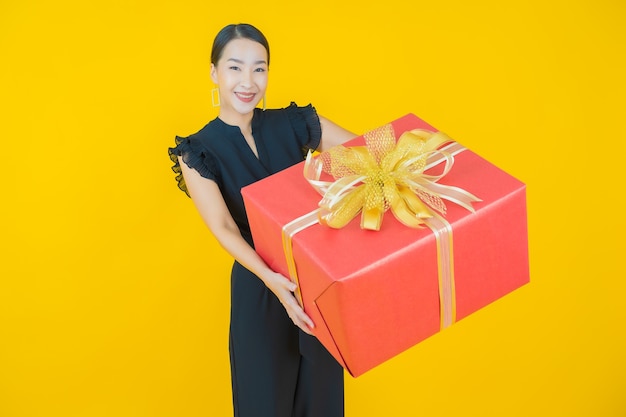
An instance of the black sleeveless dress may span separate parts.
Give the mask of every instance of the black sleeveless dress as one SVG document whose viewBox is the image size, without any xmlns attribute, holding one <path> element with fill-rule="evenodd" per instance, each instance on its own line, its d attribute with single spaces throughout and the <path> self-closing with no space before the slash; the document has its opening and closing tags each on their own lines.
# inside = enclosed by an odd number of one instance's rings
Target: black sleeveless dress
<svg viewBox="0 0 626 417">
<path fill-rule="evenodd" d="M 278 300 L 262 281 L 235 261 L 231 276 L 231 315 L 229 348 L 230 352 L 234 413 L 236 417 L 339 417 L 344 415 L 343 369 L 315 338 L 304 333 L 295 326 Z M 176 137 L 176 147 L 169 150 L 180 189 L 187 192 L 179 163 L 179 156 L 190 167 L 218 184 L 227 206 L 243 237 L 253 247 L 252 239 L 240 190 L 245 186 L 302 161 L 307 150 L 317 148 L 321 138 L 321 127 L 316 111 L 312 106 L 300 107 L 292 103 L 288 108 L 268 110 L 255 109 L 252 121 L 252 131 L 259 158 L 254 155 L 237 126 L 230 126 L 217 117 L 197 133 L 185 138 Z"/>
</svg>

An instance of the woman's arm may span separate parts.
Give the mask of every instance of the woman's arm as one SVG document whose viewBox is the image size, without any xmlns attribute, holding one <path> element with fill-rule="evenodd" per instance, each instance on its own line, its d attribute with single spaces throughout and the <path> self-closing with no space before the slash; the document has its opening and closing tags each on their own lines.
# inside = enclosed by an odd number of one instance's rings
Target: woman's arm
<svg viewBox="0 0 626 417">
<path fill-rule="evenodd" d="M 343 128 L 329 120 L 319 115 L 322 131 L 322 136 L 320 146 L 318 150 L 324 151 L 334 146 L 339 145 L 357 136 L 357 135 Z"/>
<path fill-rule="evenodd" d="M 294 323 L 306 333 L 312 334 L 310 329 L 314 328 L 312 320 L 305 313 L 298 303 L 293 293 L 296 289 L 296 284 L 281 274 L 272 271 L 249 244 L 242 237 L 237 226 L 229 212 L 219 188 L 215 182 L 201 176 L 197 171 L 190 168 L 180 159 L 181 169 L 190 195 L 204 222 L 224 249 L 241 264 L 262 280 L 265 284 L 278 298 Z"/>
</svg>

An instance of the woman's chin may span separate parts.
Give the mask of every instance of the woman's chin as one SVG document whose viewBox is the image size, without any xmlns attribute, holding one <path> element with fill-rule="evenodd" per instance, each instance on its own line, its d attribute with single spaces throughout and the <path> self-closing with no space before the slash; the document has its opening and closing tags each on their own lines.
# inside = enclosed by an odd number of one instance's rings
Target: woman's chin
<svg viewBox="0 0 626 417">
<path fill-rule="evenodd" d="M 245 103 L 241 102 L 236 104 L 233 108 L 236 112 L 242 115 L 244 115 L 248 114 L 253 111 L 257 106 L 258 108 L 259 100 L 255 100 L 248 103 Z"/>
</svg>

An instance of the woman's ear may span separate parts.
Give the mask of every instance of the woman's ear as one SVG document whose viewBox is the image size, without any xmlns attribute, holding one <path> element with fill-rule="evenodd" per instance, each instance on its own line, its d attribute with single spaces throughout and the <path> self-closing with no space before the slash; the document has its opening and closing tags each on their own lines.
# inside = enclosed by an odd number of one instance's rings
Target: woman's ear
<svg viewBox="0 0 626 417">
<path fill-rule="evenodd" d="M 218 84 L 217 79 L 217 70 L 215 64 L 211 63 L 211 67 L 210 74 L 212 80 L 216 85 Z"/>
</svg>

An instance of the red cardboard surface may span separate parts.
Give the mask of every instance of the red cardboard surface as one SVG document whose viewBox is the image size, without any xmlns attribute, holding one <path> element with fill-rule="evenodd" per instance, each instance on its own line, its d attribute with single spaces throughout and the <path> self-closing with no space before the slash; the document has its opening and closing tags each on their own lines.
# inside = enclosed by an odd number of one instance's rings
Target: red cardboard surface
<svg viewBox="0 0 626 417">
<path fill-rule="evenodd" d="M 440 330 L 438 264 L 435 236 L 429 228 L 415 229 L 404 226 L 387 211 L 379 232 L 360 229 L 359 216 L 342 229 L 333 229 L 317 224 L 300 232 L 293 237 L 293 248 L 305 310 L 316 324 L 315 334 L 332 355 L 355 377 L 363 373 L 436 333 Z M 475 214 L 447 201 L 446 220 L 452 224 L 457 321 L 529 282 L 525 185 L 469 150 L 456 155 L 453 169 L 438 183 L 459 186 L 483 200 L 474 204 Z M 315 210 L 321 197 L 305 180 L 301 163 L 244 188 L 242 192 L 257 252 L 276 271 L 288 276 L 287 264 L 283 250 L 281 232 L 283 226 L 298 217 Z M 419 128 L 437 130 L 410 113 L 392 123 L 397 137 L 404 131 Z M 363 143 L 362 137 L 349 142 L 347 146 Z"/>
</svg>

